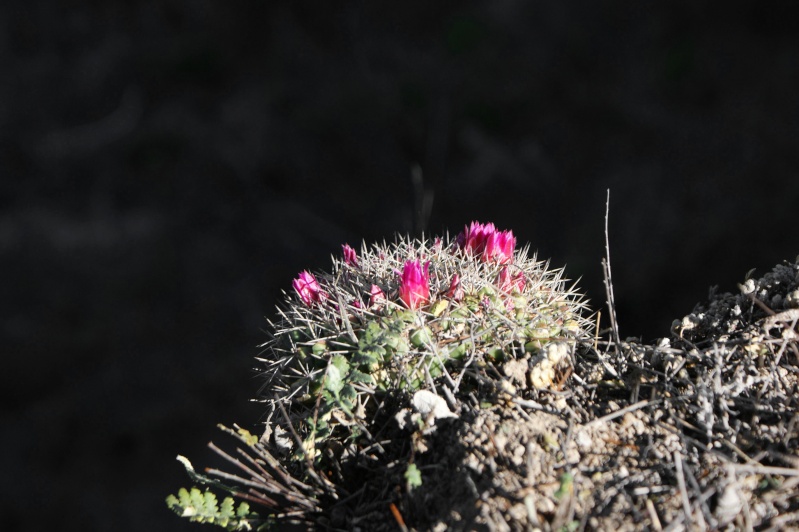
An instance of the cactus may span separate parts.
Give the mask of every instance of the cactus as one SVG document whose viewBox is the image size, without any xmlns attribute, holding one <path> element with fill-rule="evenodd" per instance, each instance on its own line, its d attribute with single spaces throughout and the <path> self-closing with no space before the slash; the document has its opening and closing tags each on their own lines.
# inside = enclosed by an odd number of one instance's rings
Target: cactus
<svg viewBox="0 0 799 532">
<path fill-rule="evenodd" d="M 282 437 L 282 448 L 292 450 L 296 458 L 316 460 L 324 443 L 333 436 L 346 441 L 368 433 L 367 418 L 383 394 L 411 394 L 420 390 L 445 386 L 450 398 L 464 397 L 475 389 L 479 376 L 489 364 L 499 368 L 510 361 L 527 360 L 530 371 L 527 379 L 516 379 L 522 385 L 540 387 L 552 385 L 557 364 L 568 364 L 568 356 L 553 357 L 553 353 L 569 353 L 567 347 L 586 337 L 592 327 L 584 315 L 585 303 L 573 287 L 567 286 L 561 269 L 551 270 L 525 248 L 516 251 L 512 231 L 497 231 L 493 225 L 474 222 L 453 240 L 447 235 L 432 240 L 400 238 L 394 244 L 363 245 L 359 254 L 345 243 L 341 257 L 333 257 L 331 272 L 303 273 L 294 281 L 294 294 L 287 294 L 276 322 L 270 322 L 271 335 L 258 359 L 264 364 L 265 400 L 269 408 L 266 436 L 278 444 L 282 433 L 290 431 L 302 437 L 302 447 Z M 274 414 L 279 411 L 289 412 L 284 420 Z"/>
<path fill-rule="evenodd" d="M 424 452 L 423 436 L 433 429 L 437 419 L 457 418 L 464 398 L 490 404 L 494 393 L 515 393 L 520 387 L 541 388 L 562 385 L 562 376 L 569 373 L 574 348 L 590 334 L 591 323 L 584 315 L 585 301 L 563 278 L 563 271 L 530 257 L 526 247 L 516 251 L 516 240 L 511 231 L 498 231 L 493 225 L 474 222 L 453 240 L 447 235 L 431 240 L 400 238 L 393 244 L 363 245 L 359 253 L 345 243 L 341 257 L 334 257 L 331 272 L 300 272 L 270 328 L 270 336 L 258 358 L 263 364 L 263 399 L 267 406 L 265 434 L 259 439 L 240 427 L 221 429 L 240 441 L 235 457 L 210 443 L 210 448 L 235 467 L 236 474 L 206 468 L 208 476 L 197 473 L 185 457 L 178 457 L 193 480 L 260 506 L 263 514 L 250 513 L 246 504 L 234 511 L 230 497 L 219 504 L 211 491 L 184 490 L 166 500 L 169 507 L 184 517 L 233 529 L 267 529 L 277 522 L 309 526 L 326 520 L 325 509 L 348 495 L 348 484 L 353 481 L 351 458 L 369 456 L 372 448 L 389 456 L 371 432 L 384 429 L 386 417 L 393 416 L 401 433 L 406 427 L 414 431 L 412 448 L 400 444 L 395 452 Z M 404 473 L 407 491 L 423 487 L 422 471 L 410 458 Z"/>
</svg>

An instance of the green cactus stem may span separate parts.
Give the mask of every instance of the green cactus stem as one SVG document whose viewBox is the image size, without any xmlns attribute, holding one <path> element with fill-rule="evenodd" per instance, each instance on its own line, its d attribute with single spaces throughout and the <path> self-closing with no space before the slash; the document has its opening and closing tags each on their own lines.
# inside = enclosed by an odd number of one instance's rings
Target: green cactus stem
<svg viewBox="0 0 799 532">
<path fill-rule="evenodd" d="M 265 343 L 259 360 L 264 364 L 264 394 L 269 422 L 278 426 L 285 422 L 274 415 L 281 403 L 289 414 L 292 427 L 303 439 L 303 447 L 293 449 L 295 457 L 317 459 L 328 438 L 350 439 L 367 433 L 368 416 L 383 394 L 411 394 L 419 390 L 447 386 L 451 397 L 458 398 L 472 392 L 467 377 L 491 364 L 500 364 L 517 358 L 548 360 L 544 351 L 550 343 L 573 345 L 590 336 L 591 322 L 585 317 L 586 305 L 580 294 L 563 279 L 563 269 L 551 269 L 524 248 L 515 250 L 515 239 L 510 231 L 498 232 L 492 225 L 473 224 L 453 240 L 447 235 L 432 240 L 401 238 L 392 244 L 363 245 L 359 253 L 345 245 L 343 257 L 333 257 L 331 272 L 302 273 L 294 283 L 295 293 L 287 294 L 276 321 L 270 323 L 271 338 Z M 534 385 L 546 387 L 546 381 L 537 378 Z"/>
</svg>

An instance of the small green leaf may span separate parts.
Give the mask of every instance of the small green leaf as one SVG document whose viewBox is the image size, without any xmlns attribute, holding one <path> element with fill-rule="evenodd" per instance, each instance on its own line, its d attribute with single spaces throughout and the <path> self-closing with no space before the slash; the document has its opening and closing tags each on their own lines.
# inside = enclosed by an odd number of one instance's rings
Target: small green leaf
<svg viewBox="0 0 799 532">
<path fill-rule="evenodd" d="M 356 369 L 350 371 L 348 379 L 350 382 L 355 383 L 374 384 L 374 378 L 370 375 L 366 373 L 360 371 Z"/>
<path fill-rule="evenodd" d="M 329 417 L 320 417 L 317 421 L 316 425 L 313 430 L 315 435 L 315 439 L 320 440 L 326 438 L 332 433 L 332 428 L 328 421 Z M 309 419 L 309 425 L 313 424 L 312 423 L 312 419 Z"/>
<path fill-rule="evenodd" d="M 573 492 L 573 482 L 574 478 L 571 473 L 564 473 L 560 478 L 560 486 L 558 490 L 554 493 L 555 498 L 559 500 L 565 496 L 571 495 Z"/>
<path fill-rule="evenodd" d="M 241 502 L 236 512 L 236 516 L 239 517 L 245 517 L 249 515 L 250 511 L 249 506 L 247 502 Z"/>
<path fill-rule="evenodd" d="M 349 368 L 349 363 L 344 355 L 336 354 L 331 360 L 331 364 L 338 368 L 342 376 L 348 372 Z"/>
<path fill-rule="evenodd" d="M 350 402 L 351 405 L 355 400 L 357 396 L 357 393 L 354 387 L 350 384 L 345 384 L 342 388 L 339 394 L 341 400 Z"/>
<path fill-rule="evenodd" d="M 194 512 L 202 510 L 205 500 L 198 488 L 192 488 L 189 494 L 190 498 L 190 506 Z"/>
<path fill-rule="evenodd" d="M 330 364 L 327 369 L 326 373 L 325 386 L 326 389 L 336 395 L 337 395 L 343 386 L 343 376 L 339 368 L 334 364 Z"/>
<path fill-rule="evenodd" d="M 401 319 L 396 318 L 388 321 L 386 328 L 386 332 L 387 336 L 398 336 L 402 334 L 405 329 L 406 323 Z"/>
<path fill-rule="evenodd" d="M 368 345 L 360 346 L 358 351 L 352 358 L 353 362 L 360 365 L 369 365 L 378 364 L 381 362 L 386 351 L 384 347 L 379 345 Z"/>
<path fill-rule="evenodd" d="M 409 323 L 413 323 L 416 319 L 416 315 L 414 311 L 410 310 L 401 310 L 396 313 L 396 318 L 404 322 Z"/>
<path fill-rule="evenodd" d="M 232 498 L 228 497 L 223 500 L 223 501 L 219 508 L 219 514 L 221 518 L 228 519 L 232 518 L 234 515 L 234 502 Z"/>
<path fill-rule="evenodd" d="M 203 495 L 203 507 L 207 509 L 211 512 L 216 513 L 218 510 L 217 500 L 216 496 L 213 492 L 207 491 Z"/>
<path fill-rule="evenodd" d="M 416 466 L 416 465 L 412 463 L 408 465 L 408 466 L 404 474 L 407 484 L 409 491 L 422 485 L 422 479 L 420 470 Z"/>
<path fill-rule="evenodd" d="M 363 337 L 359 343 L 359 344 L 376 344 L 383 343 L 384 332 L 380 326 L 377 322 L 372 321 L 368 324 Z"/>
<path fill-rule="evenodd" d="M 573 532 L 578 529 L 580 525 L 580 521 L 574 520 L 573 520 L 568 523 L 562 526 L 559 530 L 559 532 Z"/>
<path fill-rule="evenodd" d="M 247 445 L 252 446 L 258 443 L 259 439 L 258 437 L 253 435 L 247 430 L 239 427 L 237 431 Z"/>
<path fill-rule="evenodd" d="M 403 338 L 396 348 L 396 354 L 402 356 L 407 355 L 410 351 L 410 342 Z"/>
</svg>

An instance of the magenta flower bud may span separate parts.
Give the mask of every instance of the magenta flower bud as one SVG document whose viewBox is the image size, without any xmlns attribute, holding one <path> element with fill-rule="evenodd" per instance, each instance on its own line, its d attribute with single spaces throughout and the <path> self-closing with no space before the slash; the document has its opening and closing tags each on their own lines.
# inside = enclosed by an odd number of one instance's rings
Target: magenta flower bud
<svg viewBox="0 0 799 532">
<path fill-rule="evenodd" d="M 485 243 L 485 248 L 482 255 L 482 260 L 486 262 L 492 261 L 503 264 L 513 261 L 513 254 L 516 244 L 516 240 L 511 231 L 502 231 L 500 232 L 495 232 L 488 236 Z"/>
<path fill-rule="evenodd" d="M 515 291 L 520 293 L 523 291 L 526 281 L 526 280 L 522 271 L 512 275 L 507 266 L 506 266 L 501 269 L 497 279 L 497 284 L 501 291 L 508 293 Z"/>
<path fill-rule="evenodd" d="M 384 293 L 378 286 L 373 284 L 370 290 L 370 299 L 369 306 L 373 307 L 381 305 L 385 302 L 386 298 Z"/>
<path fill-rule="evenodd" d="M 464 293 L 463 289 L 460 285 L 460 279 L 458 274 L 454 274 L 451 281 L 450 286 L 446 294 L 447 296 L 455 301 L 460 301 L 464 298 Z"/>
<path fill-rule="evenodd" d="M 483 252 L 485 248 L 487 239 L 497 231 L 493 223 L 483 224 L 473 221 L 469 227 L 465 227 L 463 232 L 458 235 L 457 240 L 458 247 L 475 256 Z"/>
<path fill-rule="evenodd" d="M 356 251 L 346 243 L 342 245 L 344 260 L 346 264 L 354 267 L 358 267 L 358 260 Z"/>
<path fill-rule="evenodd" d="M 306 305 L 310 306 L 315 303 L 323 303 L 329 297 L 327 293 L 323 291 L 315 277 L 307 271 L 303 271 L 299 275 L 292 283 L 295 290 Z"/>
<path fill-rule="evenodd" d="M 429 288 L 429 261 L 425 264 L 424 271 L 418 260 L 413 261 L 408 261 L 404 264 L 399 291 L 400 298 L 406 305 L 409 309 L 416 309 L 429 300 L 430 291 Z"/>
</svg>

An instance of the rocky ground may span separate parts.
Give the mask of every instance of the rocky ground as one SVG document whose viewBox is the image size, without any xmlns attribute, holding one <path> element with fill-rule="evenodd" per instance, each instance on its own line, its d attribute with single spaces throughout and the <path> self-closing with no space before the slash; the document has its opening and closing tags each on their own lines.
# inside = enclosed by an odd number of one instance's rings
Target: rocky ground
<svg viewBox="0 0 799 532">
<path fill-rule="evenodd" d="M 576 355 L 574 377 L 560 390 L 533 394 L 531 403 L 516 396 L 491 409 L 467 408 L 458 428 L 432 443 L 430 469 L 436 486 L 422 496 L 409 497 L 398 505 L 411 522 L 447 524 L 442 529 L 529 530 L 662 530 L 779 530 L 799 527 L 797 393 L 799 385 L 799 262 L 780 265 L 763 278 L 748 280 L 740 294 L 715 294 L 675 327 L 673 337 L 654 346 L 624 343 L 594 353 L 609 366 Z M 437 515 L 429 515 L 428 507 L 445 509 Z"/>
<path fill-rule="evenodd" d="M 396 411 L 404 401 L 386 401 L 383 414 L 366 426 L 374 437 L 358 445 L 359 451 L 325 460 L 331 470 L 310 472 L 303 464 L 284 460 L 284 475 L 293 471 L 311 486 L 292 487 L 285 477 L 264 471 L 250 487 L 284 501 L 276 506 L 252 504 L 255 511 L 277 513 L 277 523 L 298 522 L 304 527 L 356 530 L 778 530 L 799 528 L 799 430 L 797 413 L 799 378 L 799 259 L 779 266 L 761 278 L 748 278 L 737 293 L 717 293 L 675 325 L 672 337 L 653 345 L 612 341 L 578 346 L 557 379 L 535 382 L 536 360 L 514 360 L 481 369 L 480 385 L 450 413 L 427 415 L 413 396 L 413 409 L 427 417 L 416 426 Z M 266 437 L 259 443 L 240 447 L 264 458 L 278 451 Z M 419 471 L 420 483 L 408 479 L 409 462 Z M 250 478 L 243 470 L 232 467 L 234 473 Z"/>
<path fill-rule="evenodd" d="M 216 460 L 204 444 L 217 436 L 215 423 L 236 421 L 257 427 L 262 411 L 250 402 L 261 384 L 251 370 L 265 321 L 298 270 L 321 267 L 341 243 L 390 239 L 394 232 L 458 231 L 472 219 L 497 222 L 581 281 L 595 308 L 603 308 L 602 268 L 605 192 L 611 188 L 610 234 L 621 336 L 643 337 L 642 346 L 669 335 L 672 321 L 688 315 L 713 284 L 729 292 L 751 267 L 757 277 L 799 251 L 795 226 L 799 50 L 793 2 L 673 2 L 666 5 L 508 2 L 329 6 L 310 8 L 291 2 L 210 3 L 138 0 L 104 5 L 9 1 L 0 5 L 0 296 L 4 367 L 0 374 L 0 527 L 4 530 L 195 530 L 166 510 L 163 499 L 185 480 L 176 453 L 206 464 Z M 686 454 L 682 459 L 687 494 L 703 456 Z M 500 412 L 485 412 L 482 423 L 517 423 Z M 632 421 L 655 415 L 660 404 L 631 410 Z M 702 326 L 688 322 L 681 342 L 694 342 Z M 670 349 L 692 352 L 687 344 L 672 343 Z M 585 502 L 575 497 L 575 516 Z M 793 360 L 786 350 L 778 365 Z"/>
</svg>

